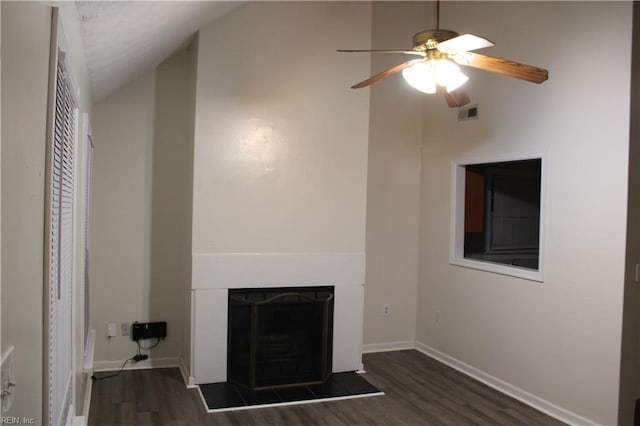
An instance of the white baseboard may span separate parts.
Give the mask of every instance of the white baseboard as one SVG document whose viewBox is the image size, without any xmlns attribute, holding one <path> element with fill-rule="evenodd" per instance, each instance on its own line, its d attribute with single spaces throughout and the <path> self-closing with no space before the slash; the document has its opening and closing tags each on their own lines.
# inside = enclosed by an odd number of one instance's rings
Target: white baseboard
<svg viewBox="0 0 640 426">
<path fill-rule="evenodd" d="M 397 341 L 395 342 L 364 344 L 362 347 L 362 352 L 367 353 L 386 352 L 393 351 L 415 349 L 416 347 L 416 341 Z"/>
<path fill-rule="evenodd" d="M 179 366 L 182 377 L 186 387 L 189 388 L 196 388 L 197 386 L 195 382 L 195 378 L 194 377 L 189 375 L 190 369 L 187 367 L 185 361 L 184 363 L 184 358 L 180 358 L 180 361 Z"/>
<path fill-rule="evenodd" d="M 196 382 L 195 377 L 191 376 L 189 376 L 187 386 L 187 388 L 197 388 L 198 386 L 198 384 Z"/>
<path fill-rule="evenodd" d="M 87 338 L 86 347 L 83 356 L 83 372 L 91 374 L 93 371 L 93 367 L 95 348 L 95 344 L 96 332 L 94 329 L 90 329 Z"/>
<path fill-rule="evenodd" d="M 92 329 L 88 332 L 86 345 L 83 357 L 83 364 L 82 369 L 84 385 L 83 405 L 82 403 L 83 411 L 81 416 L 74 416 L 71 420 L 71 424 L 74 426 L 86 426 L 88 421 L 91 399 L 92 387 L 93 383 L 92 376 L 94 369 L 94 363 L 95 343 L 96 331 Z"/>
<path fill-rule="evenodd" d="M 130 361 L 124 366 L 124 370 L 148 369 L 155 368 L 180 367 L 180 360 L 176 357 L 155 358 L 149 357 L 148 359 L 138 362 Z M 94 372 L 115 371 L 120 370 L 125 360 L 105 361 L 94 361 Z"/>
<path fill-rule="evenodd" d="M 74 421 L 76 417 L 74 416 L 75 408 L 73 404 L 71 403 L 68 407 L 68 412 L 66 418 L 64 422 L 65 425 L 74 425 Z"/>
<path fill-rule="evenodd" d="M 91 397 L 93 381 L 92 378 L 92 372 L 85 372 L 84 376 L 85 384 L 84 388 L 83 405 L 83 412 L 81 416 L 76 416 L 73 418 L 72 425 L 75 426 L 86 426 L 88 421 L 90 409 Z"/>
<path fill-rule="evenodd" d="M 419 351 L 485 384 L 544 413 L 565 423 L 571 425 L 596 425 L 597 423 L 561 407 L 515 386 L 476 368 L 420 342 L 416 341 L 415 348 Z"/>
</svg>

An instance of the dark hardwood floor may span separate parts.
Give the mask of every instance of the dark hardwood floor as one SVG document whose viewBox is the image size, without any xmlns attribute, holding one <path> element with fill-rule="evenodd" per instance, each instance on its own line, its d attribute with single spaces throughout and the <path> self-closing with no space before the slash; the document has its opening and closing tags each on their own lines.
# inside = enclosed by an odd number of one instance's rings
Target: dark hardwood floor
<svg viewBox="0 0 640 426">
<path fill-rule="evenodd" d="M 457 425 L 561 425 L 564 424 L 522 403 L 496 391 L 419 352 L 411 350 L 370 354 L 364 354 L 365 378 L 387 394 L 382 396 L 272 408 L 265 408 L 214 414 L 207 414 L 196 389 L 187 389 L 177 368 L 146 370 L 128 370 L 116 377 L 94 382 L 93 387 L 88 425 L 160 426 L 215 425 L 296 425 Z"/>
</svg>

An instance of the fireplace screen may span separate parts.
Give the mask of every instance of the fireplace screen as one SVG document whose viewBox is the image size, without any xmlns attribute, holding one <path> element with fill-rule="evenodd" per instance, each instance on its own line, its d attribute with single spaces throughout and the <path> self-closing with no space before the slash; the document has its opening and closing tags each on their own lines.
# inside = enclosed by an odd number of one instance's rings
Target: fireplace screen
<svg viewBox="0 0 640 426">
<path fill-rule="evenodd" d="M 289 386 L 306 385 L 324 382 L 332 372 L 333 312 L 334 290 L 332 286 L 317 287 L 249 289 L 239 289 L 229 290 L 228 347 L 228 381 L 244 385 L 255 390 Z"/>
</svg>

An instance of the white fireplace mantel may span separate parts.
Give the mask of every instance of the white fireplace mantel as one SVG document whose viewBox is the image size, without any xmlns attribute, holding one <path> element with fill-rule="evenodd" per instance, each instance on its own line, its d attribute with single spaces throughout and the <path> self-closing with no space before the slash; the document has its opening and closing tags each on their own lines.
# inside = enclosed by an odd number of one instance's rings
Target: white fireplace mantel
<svg viewBox="0 0 640 426">
<path fill-rule="evenodd" d="M 365 261 L 365 253 L 194 253 L 192 258 L 191 345 L 191 381 L 197 384 L 227 381 L 227 345 L 228 289 L 237 288 L 298 287 L 330 285 L 334 288 L 333 372 L 338 372 L 358 370 L 361 364 L 363 325 Z"/>
</svg>

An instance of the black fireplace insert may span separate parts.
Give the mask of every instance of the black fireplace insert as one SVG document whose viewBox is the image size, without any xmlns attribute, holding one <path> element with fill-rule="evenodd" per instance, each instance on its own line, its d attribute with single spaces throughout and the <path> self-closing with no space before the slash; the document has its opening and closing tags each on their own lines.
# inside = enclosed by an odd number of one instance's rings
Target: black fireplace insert
<svg viewBox="0 0 640 426">
<path fill-rule="evenodd" d="M 228 381 L 248 387 L 254 390 L 324 383 L 332 371 L 333 316 L 334 286 L 321 286 L 319 287 L 300 287 L 245 289 L 229 289 L 228 332 L 228 358 L 227 369 Z"/>
</svg>

